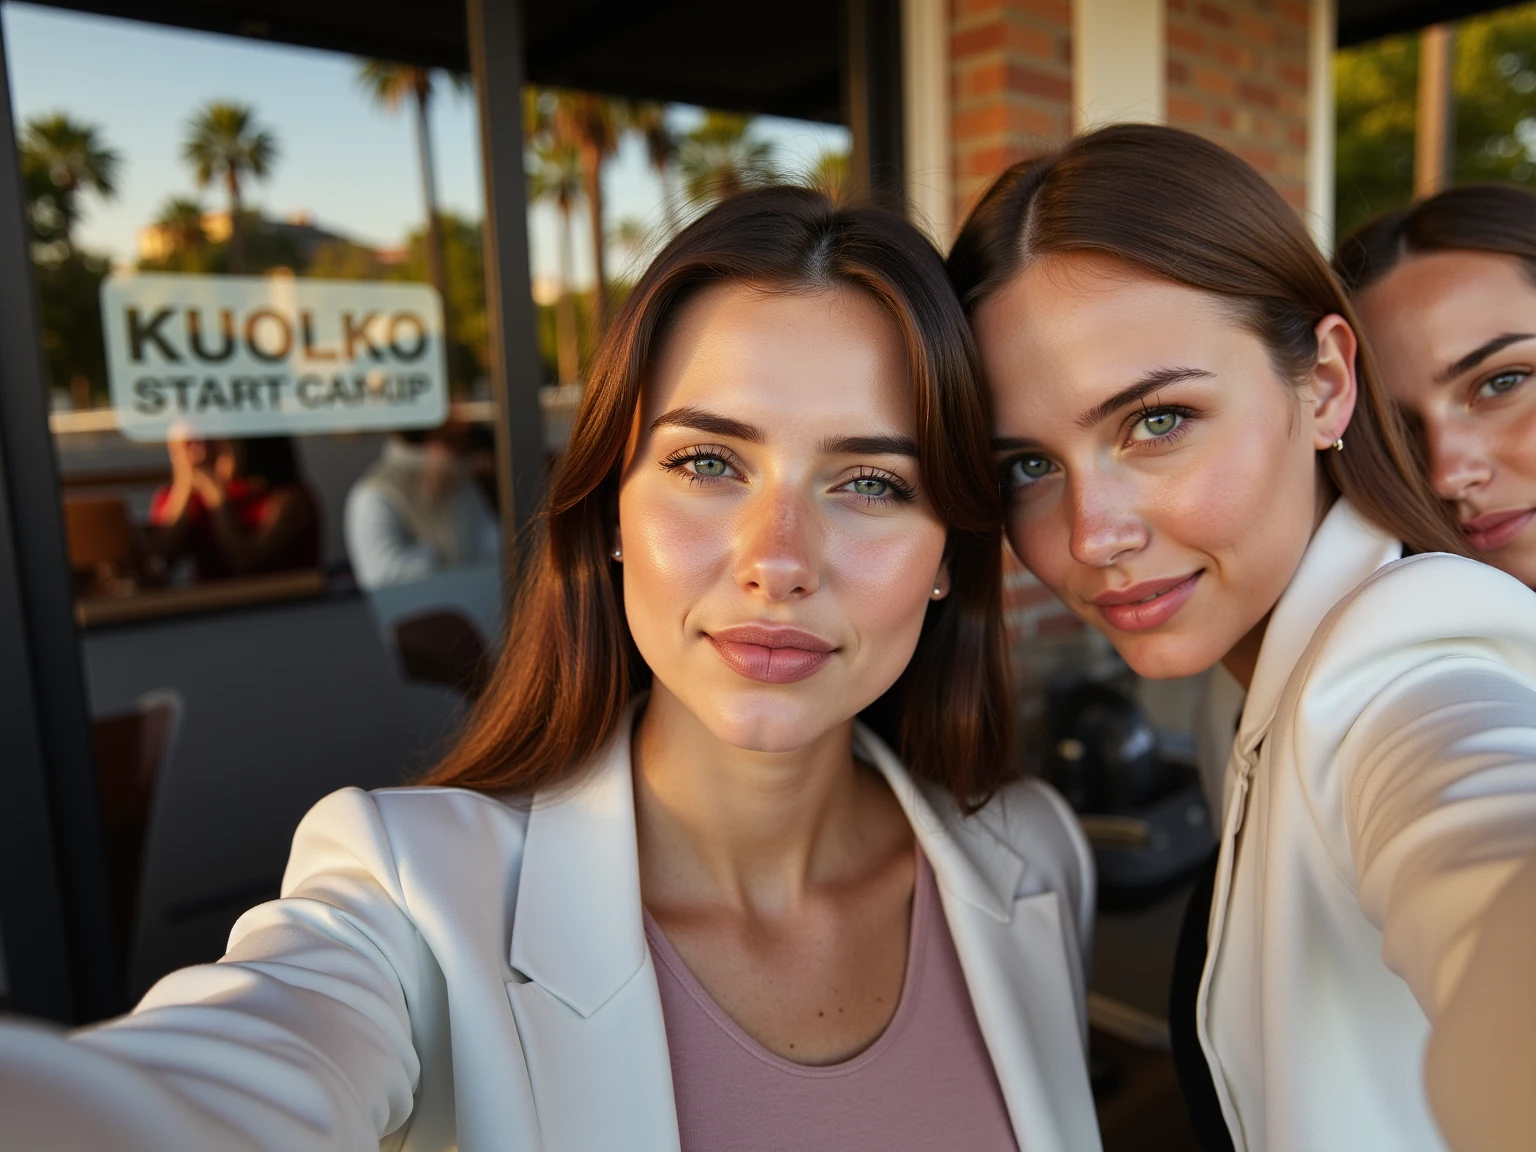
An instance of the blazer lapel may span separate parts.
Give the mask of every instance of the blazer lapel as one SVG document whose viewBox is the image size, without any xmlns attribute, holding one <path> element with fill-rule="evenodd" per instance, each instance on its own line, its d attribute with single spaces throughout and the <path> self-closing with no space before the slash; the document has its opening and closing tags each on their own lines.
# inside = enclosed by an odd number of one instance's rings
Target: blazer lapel
<svg viewBox="0 0 1536 1152">
<path fill-rule="evenodd" d="M 679 1140 L 669 1056 L 656 977 L 643 931 L 630 760 L 630 722 L 626 724 L 577 787 L 535 796 L 529 818 L 512 933 L 510 961 L 517 978 L 506 987 L 523 1046 L 544 1146 L 548 1152 L 581 1152 L 602 1147 L 677 1152 Z"/>
<path fill-rule="evenodd" d="M 1064 925 L 1057 894 L 1049 890 L 1015 899 L 1015 893 L 1031 890 L 1029 862 L 985 829 L 946 806 L 941 810 L 930 803 L 890 750 L 861 726 L 856 734 L 860 747 L 886 778 L 903 807 L 933 872 L 979 1025 L 995 1069 L 1019 1147 L 1026 1152 L 1091 1152 L 1101 1147 L 1086 1066 L 1086 1040 L 1077 1007 L 1082 996 L 1069 966 Z"/>
</svg>

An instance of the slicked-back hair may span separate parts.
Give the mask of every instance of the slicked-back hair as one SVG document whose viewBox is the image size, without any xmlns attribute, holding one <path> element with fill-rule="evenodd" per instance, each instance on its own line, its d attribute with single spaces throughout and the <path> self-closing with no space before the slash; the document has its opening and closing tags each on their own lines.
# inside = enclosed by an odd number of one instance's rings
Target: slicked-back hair
<svg viewBox="0 0 1536 1152">
<path fill-rule="evenodd" d="M 934 510 L 946 526 L 951 595 L 929 604 L 914 655 L 898 681 L 863 714 L 918 777 L 941 783 L 968 811 L 987 799 L 1008 772 L 1010 724 L 1001 611 L 1001 500 L 990 448 L 990 421 L 972 337 L 936 250 L 915 228 L 897 216 L 871 207 L 837 206 L 820 193 L 784 186 L 745 193 L 721 203 L 677 235 L 642 276 L 612 324 L 596 357 L 565 453 L 530 543 L 499 663 L 461 738 L 423 783 L 525 794 L 569 780 L 611 737 L 631 702 L 652 680 L 624 619 L 621 566 L 610 559 L 623 457 L 648 373 L 679 307 L 705 286 L 735 283 L 778 292 L 857 291 L 879 305 L 901 333 L 916 418 L 919 467 Z"/>
<path fill-rule="evenodd" d="M 1365 224 L 1339 245 L 1333 267 L 1351 294 L 1357 295 L 1391 271 L 1402 259 L 1417 254 L 1464 251 L 1510 256 L 1520 261 L 1527 276 L 1536 282 L 1536 194 L 1515 186 L 1477 185 L 1447 189 L 1404 209 L 1386 213 Z"/>
<path fill-rule="evenodd" d="M 1152 125 L 1116 125 L 1076 138 L 1058 152 L 1014 165 L 997 178 L 968 218 L 948 259 L 950 277 L 968 314 L 1035 259 L 1051 255 L 1090 254 L 1116 259 L 1162 279 L 1220 297 L 1264 344 L 1279 375 L 1294 383 L 1305 379 L 1317 364 L 1316 325 L 1329 314 L 1338 314 L 1360 333 L 1349 299 L 1294 211 L 1254 169 L 1233 154 L 1191 133 Z M 1368 518 L 1416 551 L 1468 552 L 1454 518 L 1428 485 L 1401 417 L 1387 397 L 1363 340 L 1356 363 L 1358 395 L 1343 451 L 1319 453 L 1321 479 L 1333 495 L 1343 495 Z"/>
</svg>

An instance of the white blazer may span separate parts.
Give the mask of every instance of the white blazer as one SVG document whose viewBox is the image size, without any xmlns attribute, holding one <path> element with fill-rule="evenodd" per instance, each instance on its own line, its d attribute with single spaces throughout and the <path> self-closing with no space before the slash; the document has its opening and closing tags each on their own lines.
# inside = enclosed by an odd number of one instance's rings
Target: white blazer
<svg viewBox="0 0 1536 1152">
<path fill-rule="evenodd" d="M 1224 821 L 1205 966 L 1197 1002 L 1197 1029 L 1234 1144 L 1240 1152 L 1442 1152 L 1446 1146 L 1425 1099 L 1424 1054 L 1431 1029 L 1446 1026 L 1448 1005 L 1484 927 L 1483 911 L 1536 848 L 1536 595 L 1496 569 L 1441 553 L 1401 558 L 1402 546 L 1340 500 L 1325 518 L 1270 620 L 1222 782 Z M 1529 998 L 1536 976 L 1527 957 L 1495 957 L 1499 986 Z M 1462 1085 L 1491 1074 L 1501 1056 L 1490 1043 L 1457 1068 Z"/>
<path fill-rule="evenodd" d="M 0 1148 L 268 1150 L 413 1149 L 676 1152 L 679 1137 L 661 1005 L 641 912 L 627 724 L 579 785 L 521 806 L 457 788 L 345 789 L 317 803 L 298 828 L 280 899 L 250 911 L 237 923 L 222 961 L 170 974 L 126 1017 L 66 1038 L 32 1029 L 0 1028 Z M 949 926 L 1019 1144 L 1030 1152 L 1081 1152 L 1100 1148 L 1085 1061 L 1084 978 L 1094 897 L 1093 859 L 1060 796 L 1038 782 L 1013 783 L 976 816 L 964 819 L 942 791 L 914 782 L 881 743 L 861 727 L 856 744 L 887 778 L 932 866 Z"/>
</svg>

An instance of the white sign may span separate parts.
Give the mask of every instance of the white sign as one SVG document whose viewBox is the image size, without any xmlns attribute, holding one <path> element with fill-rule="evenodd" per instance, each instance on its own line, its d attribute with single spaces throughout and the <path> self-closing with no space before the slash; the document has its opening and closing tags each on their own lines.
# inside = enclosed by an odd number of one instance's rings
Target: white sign
<svg viewBox="0 0 1536 1152">
<path fill-rule="evenodd" d="M 448 416 L 448 392 L 441 298 L 426 284 L 337 281 L 296 278 L 135 274 L 110 278 L 102 284 L 101 301 L 111 395 L 120 431 L 136 441 L 164 441 L 170 432 L 202 439 L 440 426 Z"/>
</svg>

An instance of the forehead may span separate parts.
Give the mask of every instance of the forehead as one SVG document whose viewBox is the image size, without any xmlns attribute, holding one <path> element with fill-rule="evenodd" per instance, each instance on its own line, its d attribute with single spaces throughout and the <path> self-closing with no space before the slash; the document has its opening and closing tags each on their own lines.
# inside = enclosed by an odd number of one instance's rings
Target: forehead
<svg viewBox="0 0 1536 1152">
<path fill-rule="evenodd" d="M 1516 258 L 1489 253 L 1449 252 L 1409 256 L 1359 296 L 1359 308 L 1363 325 L 1375 341 L 1376 356 L 1392 365 L 1391 376 L 1425 381 L 1489 339 L 1505 333 L 1532 330 L 1536 325 L 1536 288 Z"/>
<path fill-rule="evenodd" d="M 1258 342 L 1238 324 L 1229 307 L 1212 294 L 1156 277 L 1117 260 L 1091 255 L 1050 256 L 1033 262 L 976 310 L 976 326 L 989 378 L 996 386 L 999 412 L 1023 400 L 1032 406 L 1054 402 L 1079 403 L 1085 395 L 1114 392 L 1158 368 L 1203 367 L 1238 337 Z"/>
<path fill-rule="evenodd" d="M 886 311 L 868 295 L 850 288 L 809 291 L 779 291 L 732 283 L 709 286 L 685 303 L 658 348 L 642 394 L 642 418 L 646 426 L 660 413 L 688 405 L 758 424 L 766 430 L 836 426 L 841 433 L 858 432 L 874 425 L 910 433 L 915 426 L 915 412 L 900 329 Z"/>
</svg>

